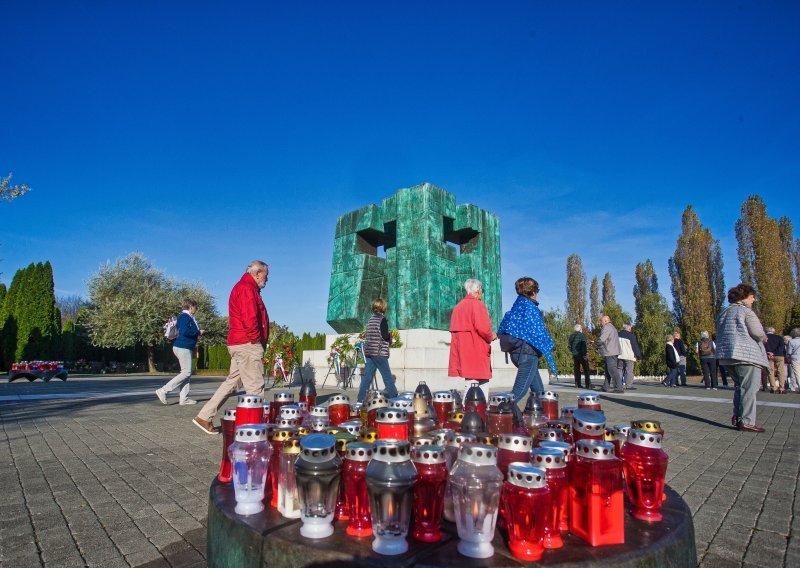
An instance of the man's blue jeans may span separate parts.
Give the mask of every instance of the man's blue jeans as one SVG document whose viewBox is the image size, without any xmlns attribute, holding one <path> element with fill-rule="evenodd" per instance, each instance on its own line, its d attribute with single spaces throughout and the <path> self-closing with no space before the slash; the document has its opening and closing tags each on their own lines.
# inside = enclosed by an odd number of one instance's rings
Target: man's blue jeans
<svg viewBox="0 0 800 568">
<path fill-rule="evenodd" d="M 520 354 L 517 360 L 518 370 L 512 392 L 514 396 L 514 402 L 518 403 L 530 388 L 531 392 L 542 393 L 544 389 L 539 373 L 538 366 L 538 357 L 533 354 Z"/>
<path fill-rule="evenodd" d="M 362 376 L 358 394 L 357 402 L 363 402 L 367 391 L 374 377 L 376 369 L 380 371 L 385 387 L 387 398 L 393 398 L 398 396 L 394 378 L 391 373 L 388 358 L 384 357 L 366 357 L 364 372 Z"/>
</svg>

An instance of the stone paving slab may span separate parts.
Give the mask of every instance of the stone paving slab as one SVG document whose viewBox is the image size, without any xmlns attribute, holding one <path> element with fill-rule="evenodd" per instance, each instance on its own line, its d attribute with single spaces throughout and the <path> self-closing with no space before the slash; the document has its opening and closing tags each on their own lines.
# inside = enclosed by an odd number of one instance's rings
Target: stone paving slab
<svg viewBox="0 0 800 568">
<path fill-rule="evenodd" d="M 168 406 L 160 405 L 151 392 L 168 377 L 73 378 L 64 383 L 0 383 L 0 473 L 4 482 L 0 498 L 0 565 L 12 567 L 43 566 L 205 566 L 207 494 L 209 485 L 219 466 L 222 437 L 204 435 L 190 420 L 200 406 L 178 406 L 173 396 Z M 612 425 L 643 417 L 660 420 L 666 431 L 665 448 L 670 456 L 668 483 L 684 497 L 693 512 L 698 554 L 701 566 L 800 566 L 800 501 L 796 498 L 800 468 L 800 395 L 759 394 L 759 422 L 769 431 L 759 435 L 739 432 L 729 427 L 731 390 L 707 391 L 696 386 L 674 389 L 643 385 L 625 395 L 602 395 L 604 411 Z M 193 379 L 193 396 L 204 402 L 221 379 L 202 377 Z M 573 405 L 577 389 L 555 384 L 563 405 Z"/>
</svg>

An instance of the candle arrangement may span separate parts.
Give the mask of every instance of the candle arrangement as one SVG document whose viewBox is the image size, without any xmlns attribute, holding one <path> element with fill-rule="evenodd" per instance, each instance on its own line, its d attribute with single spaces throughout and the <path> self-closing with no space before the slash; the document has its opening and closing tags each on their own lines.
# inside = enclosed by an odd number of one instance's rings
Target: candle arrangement
<svg viewBox="0 0 800 568">
<path fill-rule="evenodd" d="M 420 542 L 440 542 L 442 519 L 456 524 L 459 553 L 470 558 L 488 558 L 495 553 L 491 543 L 497 529 L 507 534 L 509 550 L 518 560 L 538 561 L 551 549 L 569 546 L 562 535 L 566 530 L 594 547 L 625 543 L 625 494 L 632 517 L 652 524 L 661 521 L 668 456 L 662 448 L 663 428 L 657 420 L 640 420 L 608 427 L 597 396 L 590 392 L 578 394 L 578 405 L 559 408 L 556 393 L 531 394 L 525 407 L 523 433 L 513 421 L 512 402 L 507 393 L 492 395 L 489 406 L 476 383 L 466 394 L 463 411 L 455 421 L 456 396 L 450 391 L 431 392 L 423 382 L 414 393 L 403 393 L 389 402 L 381 393 L 371 392 L 363 408 L 352 408 L 346 395 L 332 395 L 327 406 L 307 406 L 311 398 L 295 406 L 292 393 L 276 393 L 271 404 L 252 394 L 239 397 L 236 409 L 225 410 L 222 420 L 223 456 L 217 481 L 233 484 L 237 515 L 258 515 L 267 502 L 286 518 L 301 518 L 300 535 L 316 540 L 333 534 L 335 522 L 343 523 L 347 535 L 358 538 L 373 536 L 372 551 L 382 555 L 403 555 L 408 549 L 408 536 Z M 274 416 L 278 424 L 248 423 Z"/>
</svg>

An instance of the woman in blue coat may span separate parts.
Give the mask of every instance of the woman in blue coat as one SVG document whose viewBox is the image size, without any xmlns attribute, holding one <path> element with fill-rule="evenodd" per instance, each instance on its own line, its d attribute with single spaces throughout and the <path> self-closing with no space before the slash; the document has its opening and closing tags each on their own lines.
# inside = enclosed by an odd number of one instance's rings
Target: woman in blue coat
<svg viewBox="0 0 800 568">
<path fill-rule="evenodd" d="M 178 335 L 173 344 L 173 352 L 178 360 L 180 367 L 180 372 L 163 387 L 155 391 L 156 395 L 162 404 L 167 404 L 166 395 L 174 390 L 179 389 L 179 404 L 184 405 L 196 404 L 195 400 L 188 398 L 190 387 L 190 380 L 192 368 L 192 360 L 198 337 L 205 332 L 199 328 L 194 316 L 197 310 L 197 301 L 190 299 L 185 299 L 182 305 L 183 312 L 178 316 L 177 323 Z"/>
</svg>

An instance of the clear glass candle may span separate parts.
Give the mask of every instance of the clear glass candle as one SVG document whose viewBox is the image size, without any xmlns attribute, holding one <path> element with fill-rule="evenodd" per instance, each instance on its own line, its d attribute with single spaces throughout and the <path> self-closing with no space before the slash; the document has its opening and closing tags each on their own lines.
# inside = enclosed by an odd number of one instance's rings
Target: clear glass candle
<svg viewBox="0 0 800 568">
<path fill-rule="evenodd" d="M 302 536 L 315 539 L 324 538 L 333 534 L 333 520 L 341 473 L 342 461 L 335 449 L 335 438 L 329 434 L 313 433 L 301 439 L 301 453 L 298 457 L 295 465 L 302 524 L 300 530 Z"/>
<path fill-rule="evenodd" d="M 286 518 L 300 518 L 300 508 L 296 480 L 295 463 L 301 451 L 299 437 L 293 437 L 285 441 L 281 450 L 279 465 L 278 482 L 278 510 L 280 514 Z"/>
<path fill-rule="evenodd" d="M 450 474 L 450 480 L 457 528 L 459 539 L 458 549 L 461 554 L 474 558 L 489 558 L 495 553 L 491 542 L 494 538 L 503 476 L 497 466 L 496 454 L 497 449 L 492 446 L 480 444 L 465 444 L 460 447 L 459 457 Z"/>
<path fill-rule="evenodd" d="M 271 448 L 267 442 L 265 426 L 261 425 L 246 425 L 236 428 L 235 440 L 228 449 L 233 472 L 232 479 L 236 501 L 235 512 L 241 515 L 252 515 L 263 511 L 264 487 L 265 487 L 271 452 Z"/>
<path fill-rule="evenodd" d="M 417 472 L 410 458 L 410 445 L 408 441 L 390 440 L 378 440 L 375 444 L 374 454 L 365 472 L 370 506 L 372 528 L 375 536 L 372 547 L 377 554 L 394 555 L 405 553 L 408 549 L 407 535 L 411 516 L 413 497 L 413 488 L 417 478 Z"/>
<path fill-rule="evenodd" d="M 271 485 L 271 494 L 270 505 L 275 508 L 278 508 L 279 478 L 279 471 L 281 454 L 285 442 L 289 439 L 297 435 L 297 431 L 292 428 L 278 428 L 272 433 L 271 444 L 272 450 L 269 467 L 269 477 Z"/>
</svg>

